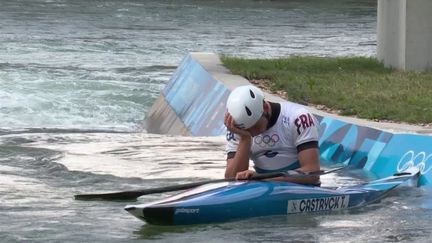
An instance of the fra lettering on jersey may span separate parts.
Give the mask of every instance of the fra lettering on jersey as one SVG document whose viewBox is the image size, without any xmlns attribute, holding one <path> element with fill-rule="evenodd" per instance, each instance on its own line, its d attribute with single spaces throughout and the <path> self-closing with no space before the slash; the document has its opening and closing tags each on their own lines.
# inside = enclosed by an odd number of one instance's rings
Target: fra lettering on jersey
<svg viewBox="0 0 432 243">
<path fill-rule="evenodd" d="M 308 114 L 302 114 L 297 117 L 294 122 L 294 123 L 297 128 L 297 133 L 300 135 L 302 131 L 306 130 L 305 129 L 315 125 L 314 121 L 310 113 L 306 113 Z"/>
</svg>

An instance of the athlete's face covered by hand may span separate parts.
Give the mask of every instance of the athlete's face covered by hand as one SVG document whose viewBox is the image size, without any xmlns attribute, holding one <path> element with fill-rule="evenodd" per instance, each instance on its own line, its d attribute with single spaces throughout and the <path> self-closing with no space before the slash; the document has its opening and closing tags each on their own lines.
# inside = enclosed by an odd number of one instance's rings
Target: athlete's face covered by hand
<svg viewBox="0 0 432 243">
<path fill-rule="evenodd" d="M 253 126 L 248 129 L 246 129 L 251 135 L 253 137 L 258 135 L 264 132 L 267 128 L 268 120 L 265 116 L 261 116 L 261 117 L 254 126 Z"/>
<path fill-rule="evenodd" d="M 237 126 L 232 116 L 227 112 L 225 113 L 224 122 L 225 125 L 229 131 L 237 134 L 241 136 L 251 136 L 253 137 L 258 135 L 266 131 L 268 125 L 271 112 L 271 109 L 269 103 L 265 102 L 263 104 L 263 109 L 264 111 L 258 121 L 251 127 L 247 129 L 243 129 Z"/>
</svg>

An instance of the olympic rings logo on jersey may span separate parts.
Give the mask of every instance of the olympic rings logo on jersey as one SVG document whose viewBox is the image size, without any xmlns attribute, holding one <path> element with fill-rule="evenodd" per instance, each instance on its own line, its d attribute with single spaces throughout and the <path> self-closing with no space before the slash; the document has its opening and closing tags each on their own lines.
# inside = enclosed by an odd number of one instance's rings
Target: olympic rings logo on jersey
<svg viewBox="0 0 432 243">
<path fill-rule="evenodd" d="M 432 154 L 426 155 L 427 154 L 423 151 L 416 154 L 413 150 L 410 150 L 405 153 L 400 159 L 397 165 L 397 171 L 400 172 L 413 167 L 417 167 L 422 175 L 426 174 L 430 171 L 432 170 Z"/>
<path fill-rule="evenodd" d="M 260 135 L 255 137 L 254 139 L 254 143 L 258 145 L 258 146 L 262 148 L 269 147 L 274 147 L 280 140 L 279 136 L 276 134 L 272 134 L 274 135 L 263 135 L 265 136 Z"/>
</svg>

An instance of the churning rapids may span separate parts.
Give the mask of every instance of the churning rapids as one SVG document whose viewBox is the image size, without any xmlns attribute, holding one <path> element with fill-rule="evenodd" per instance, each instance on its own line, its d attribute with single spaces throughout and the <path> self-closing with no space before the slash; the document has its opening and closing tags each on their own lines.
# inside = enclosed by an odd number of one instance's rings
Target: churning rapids
<svg viewBox="0 0 432 243">
<path fill-rule="evenodd" d="M 127 0 L 75 1 L 59 0 L 0 0 L 0 175 L 0 242 L 125 242 L 141 239 L 165 242 L 279 242 L 288 241 L 311 242 L 361 242 L 406 241 L 427 242 L 432 232 L 430 224 L 431 210 L 427 206 L 432 204 L 425 189 L 399 190 L 378 204 L 347 213 L 302 215 L 297 216 L 262 218 L 224 224 L 184 227 L 158 227 L 146 225 L 123 210 L 126 202 L 75 201 L 72 196 L 77 193 L 111 191 L 155 187 L 222 177 L 225 161 L 223 137 L 187 137 L 146 134 L 144 125 L 145 115 L 183 57 L 190 51 L 201 51 L 245 57 L 274 57 L 292 55 L 344 56 L 349 55 L 374 56 L 376 45 L 376 0 L 259 1 L 245 0 L 233 1 L 191 0 L 173 1 Z M 329 186 L 352 183 L 366 179 L 361 174 L 327 175 L 322 180 Z M 149 202 L 171 194 L 157 194 L 140 197 L 138 202 Z"/>
</svg>

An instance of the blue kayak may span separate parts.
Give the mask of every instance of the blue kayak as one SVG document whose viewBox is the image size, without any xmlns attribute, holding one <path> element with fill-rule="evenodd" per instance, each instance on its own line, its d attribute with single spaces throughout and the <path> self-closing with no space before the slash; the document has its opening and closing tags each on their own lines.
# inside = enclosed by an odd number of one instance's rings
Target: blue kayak
<svg viewBox="0 0 432 243">
<path fill-rule="evenodd" d="M 389 191 L 401 184 L 410 180 L 417 183 L 419 172 L 415 167 L 389 177 L 353 186 L 340 187 L 335 189 L 302 185 L 284 182 L 242 181 L 207 184 L 159 201 L 147 204 L 135 205 L 129 205 L 125 207 L 128 212 L 140 219 L 150 224 L 167 225 L 201 224 L 223 222 L 261 216 L 292 214 L 340 210 L 360 207 L 383 198 Z"/>
</svg>

